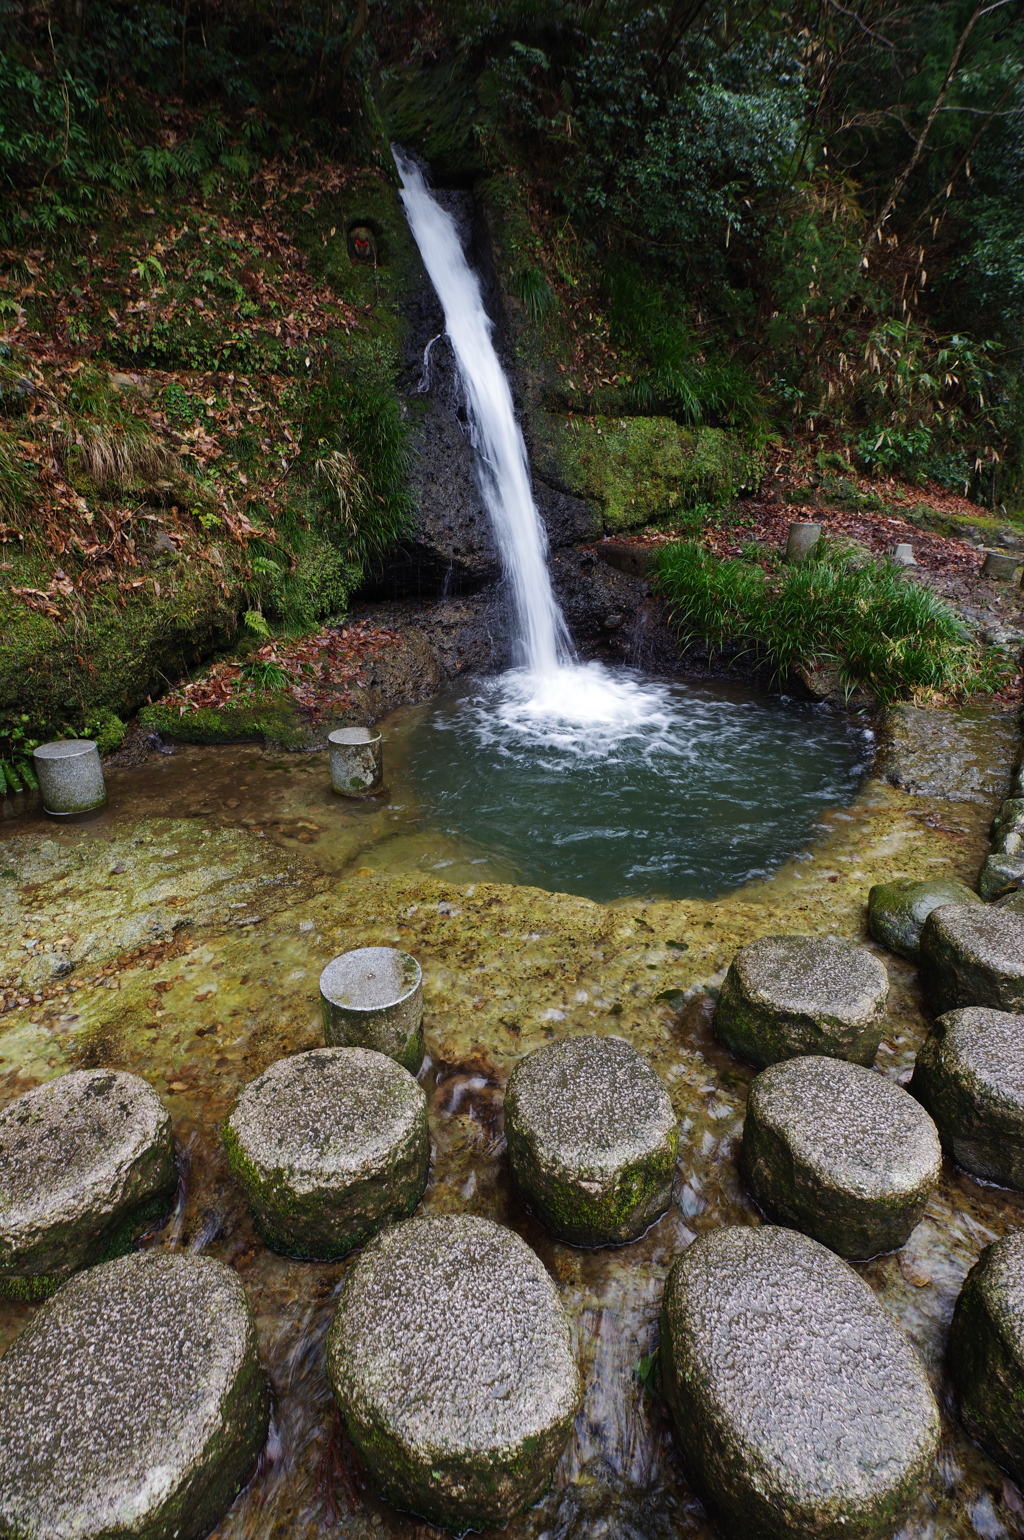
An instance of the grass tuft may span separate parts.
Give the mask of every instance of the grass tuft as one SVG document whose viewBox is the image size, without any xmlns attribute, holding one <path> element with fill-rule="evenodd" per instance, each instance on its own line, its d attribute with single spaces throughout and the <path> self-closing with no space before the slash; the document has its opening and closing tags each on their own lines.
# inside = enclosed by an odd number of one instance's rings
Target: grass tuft
<svg viewBox="0 0 1024 1540">
<path fill-rule="evenodd" d="M 740 641 L 770 668 L 774 680 L 784 681 L 798 664 L 827 663 L 834 665 L 847 692 L 864 685 L 883 703 L 921 693 L 938 692 L 961 696 L 1000 686 L 1008 668 L 995 652 L 981 652 L 952 606 L 888 560 L 852 559 L 847 548 L 822 540 L 813 559 L 801 565 L 768 570 L 747 561 L 718 559 L 694 541 L 665 546 L 656 565 L 660 586 L 671 606 L 671 620 L 685 643 L 700 638 L 718 646 L 727 640 Z"/>
</svg>

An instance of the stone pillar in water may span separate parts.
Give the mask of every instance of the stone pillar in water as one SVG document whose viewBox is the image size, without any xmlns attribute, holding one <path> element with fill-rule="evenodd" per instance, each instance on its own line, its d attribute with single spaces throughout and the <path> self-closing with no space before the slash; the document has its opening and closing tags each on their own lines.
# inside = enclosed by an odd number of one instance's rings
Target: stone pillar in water
<svg viewBox="0 0 1024 1540">
<path fill-rule="evenodd" d="M 321 973 L 320 988 L 326 1044 L 331 1047 L 359 1047 L 374 1050 L 395 1060 L 415 1075 L 423 1060 L 422 1014 L 422 972 L 418 963 L 410 954 L 388 947 L 367 947 L 345 953 L 332 960 Z"/>
<path fill-rule="evenodd" d="M 46 812 L 55 816 L 68 816 L 90 811 L 103 805 L 106 800 L 106 788 L 96 743 L 90 740 L 76 739 L 51 742 L 38 746 L 33 753 L 34 766 Z"/>
<path fill-rule="evenodd" d="M 806 560 L 821 537 L 822 529 L 821 523 L 801 522 L 790 523 L 785 560 L 791 564 L 798 564 Z"/>
<path fill-rule="evenodd" d="M 383 782 L 382 740 L 380 733 L 361 726 L 340 728 L 328 735 L 331 782 L 333 791 L 341 795 L 356 796 L 372 795 L 381 789 Z"/>
</svg>

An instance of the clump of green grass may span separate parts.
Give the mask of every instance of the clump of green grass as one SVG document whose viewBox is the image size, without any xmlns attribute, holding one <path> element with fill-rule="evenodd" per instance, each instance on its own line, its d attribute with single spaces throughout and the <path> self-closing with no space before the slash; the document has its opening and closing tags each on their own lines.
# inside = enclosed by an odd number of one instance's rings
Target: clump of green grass
<svg viewBox="0 0 1024 1540">
<path fill-rule="evenodd" d="M 768 665 L 775 680 L 784 680 L 798 664 L 831 663 L 847 691 L 866 685 L 882 703 L 930 691 L 961 695 L 997 688 L 1007 674 L 1007 665 L 997 652 L 980 650 L 954 609 L 938 595 L 905 575 L 902 568 L 887 560 L 853 561 L 843 547 L 822 540 L 813 559 L 799 565 L 768 570 L 749 561 L 718 559 L 694 541 L 664 547 L 657 568 L 660 588 L 670 602 L 672 621 L 684 642 L 702 638 L 717 646 L 727 640 L 739 640 Z"/>
</svg>

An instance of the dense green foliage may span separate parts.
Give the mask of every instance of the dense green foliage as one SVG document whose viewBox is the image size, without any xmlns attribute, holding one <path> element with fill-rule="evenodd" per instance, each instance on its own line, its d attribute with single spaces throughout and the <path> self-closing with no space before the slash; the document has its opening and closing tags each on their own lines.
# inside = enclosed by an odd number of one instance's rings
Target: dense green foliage
<svg viewBox="0 0 1024 1540">
<path fill-rule="evenodd" d="M 670 605 L 673 623 L 684 642 L 705 638 L 715 644 L 738 640 L 783 683 L 798 665 L 832 664 L 847 690 L 866 685 L 883 703 L 921 691 L 963 694 L 993 686 L 1002 667 L 996 655 L 982 655 L 951 606 L 890 561 L 860 560 L 840 546 L 820 541 L 812 559 L 796 566 L 767 568 L 752 561 L 720 560 L 694 541 L 666 545 L 658 559 L 658 582 Z"/>
</svg>

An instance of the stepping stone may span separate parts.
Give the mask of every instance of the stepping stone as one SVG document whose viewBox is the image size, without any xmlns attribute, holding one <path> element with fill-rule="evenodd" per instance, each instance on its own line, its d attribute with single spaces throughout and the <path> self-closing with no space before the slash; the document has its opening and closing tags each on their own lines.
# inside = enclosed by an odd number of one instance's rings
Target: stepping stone
<svg viewBox="0 0 1024 1540">
<path fill-rule="evenodd" d="M 775 1219 L 793 1226 L 845 1257 L 866 1258 L 903 1246 L 918 1223 L 941 1174 L 942 1153 L 936 1125 L 915 1099 L 900 1087 L 872 1070 L 827 1057 L 801 1057 L 770 1066 L 754 1079 L 748 1095 L 742 1154 L 742 1172 L 755 1201 Z"/>
<path fill-rule="evenodd" d="M 762 937 L 741 948 L 730 967 L 721 992 L 715 1018 L 715 1031 L 722 1042 L 734 1053 L 758 1067 L 801 1055 L 825 1055 L 871 1066 L 883 1031 L 882 1019 L 889 987 L 884 965 L 868 951 L 832 937 L 783 935 Z"/>
<path fill-rule="evenodd" d="M 349 1272 L 327 1340 L 327 1374 L 349 1433 L 385 1500 L 454 1532 L 500 1526 L 543 1494 L 569 1435 L 582 1395 L 568 1321 L 547 1270 L 519 1235 L 488 1220 L 461 1214 L 419 1218 L 384 1231 L 362 1253 Z"/>
<path fill-rule="evenodd" d="M 921 929 L 927 916 L 934 908 L 948 904 L 980 904 L 980 897 L 964 884 L 952 878 L 939 878 L 925 881 L 902 879 L 871 887 L 868 900 L 868 923 L 871 936 L 890 951 L 913 961 L 918 959 Z"/>
<path fill-rule="evenodd" d="M 983 1179 L 1024 1191 L 1024 1015 L 1009 1014 L 979 1006 L 949 1012 L 937 1020 L 918 1054 L 910 1089 L 933 1117 L 944 1148 L 962 1168 Z"/>
<path fill-rule="evenodd" d="M 141 1540 L 199 1540 L 215 1525 L 249 1475 L 268 1434 L 269 1395 L 258 1357 L 253 1314 L 241 1282 L 229 1268 L 211 1259 L 181 1253 L 147 1252 L 124 1257 L 76 1276 L 36 1313 L 0 1360 L 0 1533 L 24 1540 L 106 1540 L 115 1535 Z"/>
<path fill-rule="evenodd" d="M 277 1061 L 244 1089 L 223 1130 L 231 1171 L 247 1193 L 260 1234 L 277 1250 L 305 1258 L 334 1259 L 361 1244 L 386 1223 L 409 1217 L 423 1194 L 429 1167 L 429 1139 L 425 1093 L 408 1072 L 383 1054 L 360 1048 L 317 1049 Z"/>
<path fill-rule="evenodd" d="M 555 1236 L 577 1246 L 594 1246 L 632 1241 L 666 1210 L 670 1202 L 679 1132 L 669 1095 L 647 1060 L 631 1045 L 618 1037 L 580 1036 L 540 1048 L 521 1061 L 506 1084 L 504 1122 L 512 1177 L 521 1194 Z"/>
<path fill-rule="evenodd" d="M 418 962 L 409 954 L 391 947 L 367 947 L 341 954 L 326 965 L 320 976 L 320 991 L 326 1043 L 329 1047 L 356 1046 L 384 1053 L 416 1075 L 424 1059 L 422 973 Z"/>
<path fill-rule="evenodd" d="M 72 1071 L 23 1094 L 0 1111 L 0 1296 L 34 1299 L 47 1296 L 77 1270 L 128 1251 L 142 1232 L 168 1210 L 177 1182 L 170 1117 L 158 1094 L 141 1077 L 115 1070 Z"/>
<path fill-rule="evenodd" d="M 843 1261 L 811 1239 L 783 1228 L 734 1226 L 717 1229 L 696 1239 L 672 1266 L 663 1300 L 661 1340 L 662 1379 L 687 1471 L 727 1535 L 889 1540 L 931 1469 L 939 1441 L 939 1413 L 920 1359 L 866 1283 Z"/>
<path fill-rule="evenodd" d="M 957 1302 L 949 1335 L 948 1359 L 959 1415 L 970 1436 L 1018 1483 L 1024 1483 L 1024 1232 L 1017 1230 L 985 1249 L 966 1279 Z"/>
<path fill-rule="evenodd" d="M 921 977 L 925 993 L 937 1016 L 967 1006 L 985 1006 L 997 1011 L 1024 1012 L 1024 914 L 988 905 L 954 905 L 938 908 L 929 915 L 922 930 L 920 958 Z"/>
</svg>

